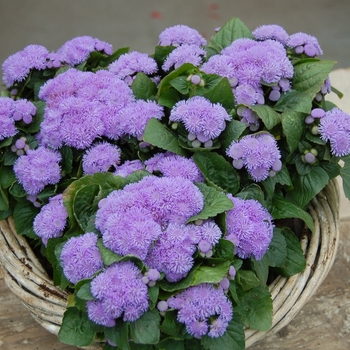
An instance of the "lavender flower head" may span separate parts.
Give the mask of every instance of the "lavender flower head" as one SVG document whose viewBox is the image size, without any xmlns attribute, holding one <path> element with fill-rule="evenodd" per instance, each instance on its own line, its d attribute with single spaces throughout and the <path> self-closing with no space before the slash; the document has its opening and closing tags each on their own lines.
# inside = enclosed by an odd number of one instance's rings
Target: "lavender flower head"
<svg viewBox="0 0 350 350">
<path fill-rule="evenodd" d="M 91 52 L 97 51 L 101 51 L 110 56 L 113 52 L 112 45 L 89 36 L 81 36 L 75 38 L 68 41 L 57 50 L 57 54 L 61 57 L 61 62 L 64 62 L 69 65 L 74 66 L 79 64 L 86 60 L 89 56 Z"/>
<path fill-rule="evenodd" d="M 264 40 L 271 39 L 276 40 L 280 42 L 284 45 L 286 45 L 288 37 L 289 37 L 288 33 L 284 30 L 284 28 L 278 25 L 273 24 L 271 25 L 264 25 L 260 26 L 253 31 L 252 33 L 255 39 L 263 41 Z"/>
<path fill-rule="evenodd" d="M 61 178 L 61 170 L 59 164 L 61 160 L 61 156 L 59 153 L 43 147 L 40 147 L 35 150 L 28 150 L 26 155 L 20 156 L 16 161 L 13 168 L 16 176 L 19 182 L 28 194 L 38 194 L 46 185 L 58 183 Z"/>
<path fill-rule="evenodd" d="M 298 54 L 305 53 L 307 56 L 312 57 L 318 56 L 323 54 L 323 52 L 318 42 L 317 38 L 311 35 L 302 32 L 301 32 L 290 35 L 287 41 L 287 46 L 294 48 L 296 53 Z"/>
<path fill-rule="evenodd" d="M 98 300 L 87 302 L 88 317 L 95 323 L 111 327 L 115 324 L 115 319 L 122 317 L 124 321 L 134 321 L 141 317 L 143 313 L 147 311 L 149 304 L 148 290 L 146 285 L 142 281 L 142 273 L 133 262 L 129 261 L 112 264 L 108 267 L 91 281 L 91 293 Z"/>
<path fill-rule="evenodd" d="M 200 96 L 196 96 L 191 98 L 177 102 L 171 111 L 169 119 L 171 121 L 178 122 L 182 122 L 189 133 L 200 137 L 202 136 L 207 138 L 208 140 L 217 138 L 226 127 L 225 121 L 231 120 L 231 116 L 226 111 L 219 103 L 212 103 L 204 97 Z"/>
<path fill-rule="evenodd" d="M 329 141 L 331 146 L 331 151 L 335 156 L 340 157 L 350 154 L 350 115 L 344 112 L 337 108 L 333 108 L 332 110 L 326 112 L 325 116 L 320 119 L 319 133 L 324 141 Z"/>
<path fill-rule="evenodd" d="M 120 161 L 121 151 L 119 147 L 115 145 L 111 144 L 107 142 L 103 142 L 95 145 L 88 149 L 84 155 L 82 160 L 82 164 L 83 170 L 85 174 L 93 174 L 97 172 L 106 172 L 112 167 L 114 167 L 119 164 Z"/>
<path fill-rule="evenodd" d="M 110 64 L 108 70 L 121 79 L 125 80 L 130 86 L 133 81 L 132 76 L 136 75 L 139 72 L 149 75 L 155 74 L 158 70 L 156 61 L 147 54 L 135 51 L 123 54 L 117 60 Z"/>
<path fill-rule="evenodd" d="M 261 134 L 244 136 L 240 141 L 234 141 L 227 150 L 227 155 L 233 159 L 233 166 L 238 169 L 240 169 L 244 166 L 246 167 L 248 172 L 256 182 L 264 181 L 269 175 L 274 176 L 276 172 L 280 171 L 282 167 L 282 162 L 280 161 L 281 155 L 276 142 L 272 135 L 266 133 Z"/>
<path fill-rule="evenodd" d="M 161 68 L 165 71 L 169 71 L 172 67 L 177 68 L 186 63 L 190 63 L 195 66 L 199 66 L 202 62 L 204 56 L 205 56 L 206 52 L 205 50 L 196 45 L 183 44 L 172 51 L 167 57 Z"/>
<path fill-rule="evenodd" d="M 57 195 L 50 198 L 48 204 L 44 205 L 34 219 L 33 226 L 34 231 L 36 235 L 40 237 L 42 241 L 45 246 L 47 245 L 48 239 L 53 238 L 61 237 L 67 224 L 68 214 L 63 203 L 62 195 Z"/>
<path fill-rule="evenodd" d="M 227 211 L 226 221 L 227 231 L 226 238 L 235 244 L 235 253 L 242 259 L 253 257 L 257 260 L 261 260 L 268 248 L 272 239 L 274 226 L 272 222 L 272 217 L 266 209 L 256 200 L 245 200 L 233 197 L 231 194 L 226 195 L 231 199 L 234 205 L 233 209 Z"/>
<path fill-rule="evenodd" d="M 34 104 L 32 102 L 25 99 L 20 99 L 15 101 L 13 118 L 17 121 L 22 120 L 26 124 L 30 124 L 32 121 L 33 116 L 36 114 L 36 108 Z"/>
<path fill-rule="evenodd" d="M 29 74 L 32 69 L 43 70 L 46 68 L 47 64 L 46 60 L 49 53 L 47 49 L 40 45 L 29 45 L 22 50 L 10 56 L 4 61 L 2 66 L 3 76 L 3 81 L 7 88 L 13 86 L 17 82 L 23 81 Z"/>
<path fill-rule="evenodd" d="M 158 171 L 162 173 L 165 177 L 182 177 L 187 179 L 193 182 L 203 182 L 204 178 L 199 169 L 195 163 L 192 158 L 189 159 L 185 157 L 168 152 L 166 153 L 159 153 L 154 156 L 146 161 L 145 160 L 146 170 L 152 172 Z"/>
<path fill-rule="evenodd" d="M 159 46 L 177 46 L 185 44 L 191 45 L 202 46 L 206 45 L 207 43 L 206 39 L 195 29 L 189 27 L 185 25 L 175 25 L 164 30 L 159 36 Z"/>
<path fill-rule="evenodd" d="M 71 283 L 75 284 L 81 280 L 90 278 L 104 267 L 102 257 L 97 246 L 98 235 L 92 232 L 89 232 L 77 237 L 70 238 L 63 246 L 60 258 L 64 274 Z"/>
<path fill-rule="evenodd" d="M 179 310 L 177 318 L 179 322 L 185 324 L 187 332 L 196 338 L 200 338 L 205 335 L 214 338 L 222 336 L 224 334 L 233 315 L 232 305 L 225 294 L 222 289 L 216 289 L 212 284 L 204 283 L 187 289 L 179 294 L 167 300 L 169 307 Z"/>
<path fill-rule="evenodd" d="M 165 230 L 159 237 L 147 256 L 145 261 L 148 266 L 164 273 L 167 280 L 171 282 L 175 282 L 180 280 L 185 277 L 192 267 L 194 263 L 193 257 L 192 257 L 196 250 L 195 242 L 192 237 L 191 230 L 192 225 L 185 225 L 170 223 Z"/>
<path fill-rule="evenodd" d="M 12 99 L 8 97 L 0 97 L 0 141 L 6 138 L 14 136 L 18 131 L 16 127 L 15 126 L 15 121 L 13 117 L 14 112 L 15 108 L 15 101 Z"/>
</svg>

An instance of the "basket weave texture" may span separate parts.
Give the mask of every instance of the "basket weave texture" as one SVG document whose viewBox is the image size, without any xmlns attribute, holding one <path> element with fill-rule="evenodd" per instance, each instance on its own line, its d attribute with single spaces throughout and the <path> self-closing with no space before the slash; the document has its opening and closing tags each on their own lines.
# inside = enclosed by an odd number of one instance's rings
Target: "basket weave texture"
<svg viewBox="0 0 350 350">
<path fill-rule="evenodd" d="M 306 257 L 306 269 L 301 273 L 289 278 L 279 277 L 274 280 L 269 287 L 273 301 L 273 317 L 271 330 L 265 332 L 246 329 L 246 349 L 269 335 L 277 332 L 287 325 L 296 315 L 316 291 L 327 275 L 333 264 L 337 249 L 339 238 L 339 191 L 337 181 L 333 180 L 310 203 L 308 210 L 314 221 L 315 232 L 311 234 L 305 233 L 300 240 Z M 63 314 L 66 309 L 68 293 L 55 286 L 28 244 L 25 238 L 16 234 L 12 218 L 0 222 L 0 271 L 6 284 L 28 309 L 35 320 L 50 332 L 57 335 L 62 321 Z M 84 349 L 96 350 L 102 349 L 102 345 L 97 343 Z"/>
</svg>

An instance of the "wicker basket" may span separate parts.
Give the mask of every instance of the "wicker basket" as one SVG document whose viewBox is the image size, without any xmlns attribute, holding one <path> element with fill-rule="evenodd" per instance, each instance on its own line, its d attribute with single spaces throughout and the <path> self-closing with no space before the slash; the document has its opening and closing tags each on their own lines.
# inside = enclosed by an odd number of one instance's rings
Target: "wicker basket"
<svg viewBox="0 0 350 350">
<path fill-rule="evenodd" d="M 276 333 L 290 322 L 315 292 L 325 278 L 333 264 L 337 249 L 339 232 L 339 192 L 337 182 L 333 179 L 325 189 L 312 200 L 309 207 L 309 212 L 314 219 L 315 231 L 312 235 L 305 234 L 301 239 L 302 246 L 307 260 L 306 268 L 304 272 L 289 278 L 278 277 L 269 287 L 273 298 L 273 324 L 271 329 L 265 332 L 246 329 L 246 349 L 270 334 Z M 5 283 L 19 298 L 28 309 L 34 318 L 38 322 L 51 333 L 58 333 L 66 305 L 68 294 L 52 284 L 54 283 L 48 276 L 24 238 L 16 234 L 12 218 L 0 222 L 0 265 Z M 85 349 L 102 349 L 101 344 L 95 344 Z"/>
</svg>

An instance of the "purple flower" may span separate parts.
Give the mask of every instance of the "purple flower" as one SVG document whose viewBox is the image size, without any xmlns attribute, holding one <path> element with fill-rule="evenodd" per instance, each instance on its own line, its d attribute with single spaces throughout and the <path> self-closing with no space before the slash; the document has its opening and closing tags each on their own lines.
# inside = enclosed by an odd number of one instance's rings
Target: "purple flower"
<svg viewBox="0 0 350 350">
<path fill-rule="evenodd" d="M 169 71 L 172 67 L 177 68 L 186 63 L 190 63 L 195 66 L 199 66 L 202 62 L 204 55 L 205 57 L 206 51 L 196 45 L 191 45 L 185 44 L 178 47 L 171 52 L 167 57 L 162 67 L 163 71 Z"/>
<path fill-rule="evenodd" d="M 232 305 L 222 289 L 216 289 L 213 285 L 206 283 L 191 287 L 171 298 L 167 300 L 169 307 L 179 310 L 177 318 L 179 322 L 185 324 L 187 332 L 196 338 L 200 338 L 204 335 L 215 338 L 223 335 L 224 334 L 233 315 Z"/>
<path fill-rule="evenodd" d="M 256 200 L 245 200 L 233 197 L 231 194 L 226 195 L 233 201 L 234 208 L 226 212 L 226 225 L 227 229 L 226 238 L 235 244 L 235 252 L 241 259 L 253 257 L 257 260 L 261 260 L 268 248 L 273 236 L 273 230 L 274 226 L 272 222 L 272 217 L 266 209 Z"/>
<path fill-rule="evenodd" d="M 160 225 L 154 221 L 152 214 L 145 209 L 135 207 L 128 210 L 119 210 L 116 208 L 115 212 L 108 217 L 101 232 L 104 245 L 114 252 L 122 256 L 132 254 L 144 260 L 152 244 L 162 232 Z"/>
<path fill-rule="evenodd" d="M 313 57 L 324 54 L 318 42 L 317 38 L 311 35 L 304 33 L 300 32 L 290 35 L 290 36 L 287 41 L 287 46 L 288 46 L 295 49 L 296 53 L 305 53 L 308 57 Z"/>
<path fill-rule="evenodd" d="M 122 165 L 116 166 L 116 171 L 115 169 L 114 175 L 119 176 L 126 177 L 131 174 L 135 171 L 140 170 L 144 170 L 144 165 L 141 160 L 135 159 L 137 160 L 125 161 Z"/>
<path fill-rule="evenodd" d="M 13 117 L 13 116 L 15 109 L 15 101 L 12 99 L 8 97 L 1 97 L 0 100 L 0 141 L 6 138 L 14 136 L 18 131 L 16 127 L 15 126 L 15 121 Z"/>
<path fill-rule="evenodd" d="M 50 198 L 48 204 L 44 205 L 34 219 L 33 227 L 35 234 L 41 238 L 44 245 L 46 246 L 49 238 L 55 238 L 63 236 L 64 229 L 66 226 L 68 216 L 67 212 L 63 203 L 62 195 L 57 195 Z"/>
<path fill-rule="evenodd" d="M 91 293 L 98 300 L 90 305 L 90 303 L 87 304 L 89 318 L 96 323 L 104 325 L 110 324 L 113 325 L 111 321 L 122 316 L 124 321 L 135 321 L 148 309 L 149 303 L 148 291 L 147 287 L 142 281 L 142 276 L 141 272 L 133 262 L 129 261 L 112 264 L 108 267 L 91 281 Z M 98 307 L 100 311 L 94 309 Z"/>
<path fill-rule="evenodd" d="M 61 62 L 64 62 L 69 65 L 74 66 L 79 64 L 86 60 L 89 56 L 91 52 L 97 51 L 101 51 L 108 55 L 112 54 L 113 50 L 111 45 L 98 39 L 95 39 L 89 36 L 80 36 L 72 39 L 68 41 L 57 50 L 57 54 L 61 57 Z"/>
<path fill-rule="evenodd" d="M 32 118 L 36 113 L 36 109 L 35 105 L 31 102 L 25 99 L 20 99 L 15 101 L 14 108 L 14 114 L 13 116 L 16 121 L 21 120 L 26 124 L 30 124 L 32 122 Z"/>
<path fill-rule="evenodd" d="M 218 102 L 214 104 L 204 97 L 200 96 L 196 96 L 191 98 L 177 102 L 171 111 L 169 120 L 177 122 L 182 122 L 189 133 L 193 134 L 197 136 L 200 135 L 206 136 L 210 139 L 216 139 L 226 127 L 225 121 L 230 120 L 231 116 L 226 111 Z"/>
<path fill-rule="evenodd" d="M 263 41 L 264 40 L 271 39 L 276 40 L 280 42 L 284 45 L 286 45 L 288 37 L 289 37 L 288 33 L 284 30 L 284 28 L 278 25 L 273 24 L 271 25 L 263 25 L 255 29 L 252 33 L 255 39 Z"/>
<path fill-rule="evenodd" d="M 89 319 L 95 323 L 101 325 L 108 327 L 113 327 L 117 324 L 116 323 L 113 317 L 108 313 L 107 313 L 101 300 L 90 300 L 86 302 L 87 310 L 87 311 Z"/>
<path fill-rule="evenodd" d="M 189 27 L 185 25 L 175 25 L 164 30 L 159 36 L 159 46 L 177 46 L 185 44 L 200 46 L 204 46 L 207 42 L 200 34 L 197 30 Z"/>
<path fill-rule="evenodd" d="M 121 79 L 125 80 L 130 86 L 133 80 L 131 77 L 135 75 L 136 73 L 141 72 L 147 75 L 151 75 L 157 73 L 157 65 L 156 61 L 147 54 L 135 51 L 123 54 L 115 61 L 109 65 L 109 71 L 111 72 Z"/>
<path fill-rule="evenodd" d="M 187 179 L 193 182 L 203 182 L 204 178 L 199 169 L 195 163 L 192 158 L 189 159 L 185 157 L 171 153 L 159 153 L 154 156 L 145 162 L 146 168 L 147 171 L 152 172 L 158 171 L 162 173 L 165 177 L 177 177 L 179 176 Z"/>
<path fill-rule="evenodd" d="M 334 155 L 338 157 L 347 156 L 350 152 L 350 115 L 344 112 L 337 108 L 333 108 L 332 110 L 326 112 L 324 116 L 320 120 L 319 132 L 321 137 L 324 141 L 330 141 L 331 146 L 331 150 Z"/>
<path fill-rule="evenodd" d="M 119 147 L 115 145 L 111 144 L 107 142 L 103 142 L 95 145 L 88 149 L 84 155 L 82 161 L 83 170 L 85 174 L 93 174 L 97 172 L 107 172 L 112 167 L 114 167 L 119 164 L 120 160 L 121 152 Z"/>
<path fill-rule="evenodd" d="M 42 70 L 46 68 L 47 62 L 46 64 L 47 57 L 49 53 L 47 49 L 40 45 L 29 45 L 22 50 L 10 56 L 4 61 L 2 66 L 3 76 L 3 81 L 8 88 L 12 86 L 17 82 L 23 81 L 29 74 L 32 69 Z"/>
<path fill-rule="evenodd" d="M 196 250 L 195 242 L 192 240 L 191 231 L 191 225 L 181 225 L 170 223 L 165 230 L 160 236 L 148 254 L 145 261 L 148 266 L 157 270 L 165 273 L 167 279 L 171 282 L 175 282 L 185 277 L 192 267 L 194 263 L 193 257 L 192 256 Z"/>
<path fill-rule="evenodd" d="M 70 238 L 63 246 L 60 258 L 64 274 L 71 283 L 75 284 L 81 280 L 90 278 L 104 267 L 102 257 L 97 246 L 98 235 L 94 233 L 90 232 L 79 236 Z"/>
<path fill-rule="evenodd" d="M 61 156 L 59 153 L 43 147 L 40 147 L 35 150 L 28 150 L 26 155 L 20 156 L 16 161 L 13 168 L 16 176 L 19 182 L 28 194 L 38 194 L 46 185 L 58 183 L 61 178 L 61 173 L 59 163 L 61 160 Z"/>
<path fill-rule="evenodd" d="M 248 171 L 255 181 L 264 181 L 269 175 L 270 171 L 274 171 L 270 174 L 274 175 L 274 172 L 277 172 L 281 170 L 281 160 L 280 162 L 281 155 L 276 142 L 272 135 L 266 133 L 261 134 L 244 136 L 240 141 L 234 141 L 227 150 L 227 155 L 233 159 L 233 166 L 240 169 L 244 166 L 246 167 Z"/>
<path fill-rule="evenodd" d="M 248 84 L 239 84 L 234 91 L 236 102 L 238 104 L 252 105 L 256 104 L 259 99 L 260 99 L 262 95 L 261 92 L 252 86 Z"/>
</svg>

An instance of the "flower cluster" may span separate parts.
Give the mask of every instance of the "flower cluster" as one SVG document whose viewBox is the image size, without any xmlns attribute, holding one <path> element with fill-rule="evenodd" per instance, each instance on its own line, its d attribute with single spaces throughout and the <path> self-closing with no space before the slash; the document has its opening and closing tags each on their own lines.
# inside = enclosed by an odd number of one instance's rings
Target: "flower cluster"
<svg viewBox="0 0 350 350">
<path fill-rule="evenodd" d="M 154 55 L 123 48 L 113 52 L 111 44 L 88 36 L 75 37 L 53 53 L 39 45 L 30 45 L 3 62 L 3 79 L 6 89 L 0 98 L 0 219 L 13 216 L 18 233 L 29 236 L 35 246 L 42 242 L 41 253 L 52 263 L 53 280 L 72 295 L 70 309 L 63 319 L 63 325 L 78 334 L 90 327 L 90 335 L 75 337 L 59 333 L 61 341 L 78 346 L 87 346 L 95 336 L 106 341 L 110 349 L 144 346 L 190 349 L 236 347 L 244 343 L 244 327 L 254 324 L 257 329 L 266 330 L 272 319 L 272 300 L 266 280 L 276 274 L 291 276 L 302 271 L 305 265 L 305 258 L 299 243 L 284 219 L 301 219 L 312 230 L 312 218 L 305 209 L 314 196 L 337 175 L 348 176 L 350 148 L 350 116 L 325 100 L 333 89 L 328 76 L 335 62 L 318 59 L 322 52 L 316 38 L 305 33 L 288 34 L 280 25 L 263 25 L 251 32 L 239 19 L 232 19 L 207 40 L 196 30 L 184 25 L 174 25 L 160 33 Z M 350 198 L 350 184 L 344 180 L 345 195 Z"/>
</svg>

